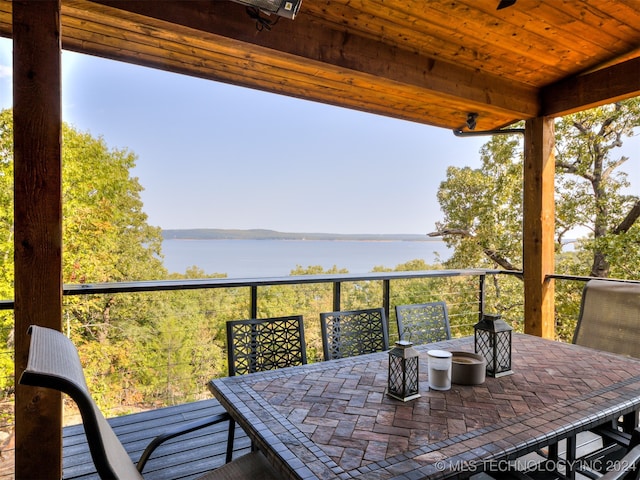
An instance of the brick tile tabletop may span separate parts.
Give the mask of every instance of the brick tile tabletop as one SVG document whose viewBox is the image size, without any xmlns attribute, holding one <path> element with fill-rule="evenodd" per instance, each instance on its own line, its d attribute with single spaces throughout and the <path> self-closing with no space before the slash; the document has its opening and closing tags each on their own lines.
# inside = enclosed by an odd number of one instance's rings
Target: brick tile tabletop
<svg viewBox="0 0 640 480">
<path fill-rule="evenodd" d="M 464 477 L 549 444 L 631 412 L 640 407 L 640 361 L 577 346 L 515 333 L 513 340 L 513 375 L 497 378 L 487 378 L 484 384 L 475 386 L 453 385 L 450 391 L 429 391 L 427 382 L 426 351 L 431 348 L 473 351 L 473 339 L 469 337 L 419 347 L 421 398 L 405 403 L 386 397 L 388 358 L 386 352 L 236 377 L 217 379 L 210 382 L 210 389 L 270 459 L 281 471 L 283 478 L 319 479 L 408 480 Z"/>
</svg>

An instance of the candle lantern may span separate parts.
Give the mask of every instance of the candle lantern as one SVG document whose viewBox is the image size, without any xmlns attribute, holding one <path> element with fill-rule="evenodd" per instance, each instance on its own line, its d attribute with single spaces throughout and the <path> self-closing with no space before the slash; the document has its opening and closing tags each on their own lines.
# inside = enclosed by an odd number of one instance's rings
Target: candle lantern
<svg viewBox="0 0 640 480">
<path fill-rule="evenodd" d="M 486 374 L 491 377 L 497 377 L 512 374 L 511 366 L 512 346 L 512 328 L 497 314 L 484 314 L 482 318 L 474 327 L 474 336 L 475 352 L 484 356 L 486 361 Z"/>
<path fill-rule="evenodd" d="M 405 402 L 420 397 L 419 390 L 419 355 L 411 342 L 402 340 L 396 342 L 394 347 L 389 352 L 388 388 L 387 395 L 391 397 Z"/>
<path fill-rule="evenodd" d="M 396 399 L 405 402 L 419 397 L 418 389 L 419 385 L 418 370 L 418 351 L 413 347 L 413 343 L 401 339 L 389 352 L 389 384 L 387 390 L 387 395 Z"/>
</svg>

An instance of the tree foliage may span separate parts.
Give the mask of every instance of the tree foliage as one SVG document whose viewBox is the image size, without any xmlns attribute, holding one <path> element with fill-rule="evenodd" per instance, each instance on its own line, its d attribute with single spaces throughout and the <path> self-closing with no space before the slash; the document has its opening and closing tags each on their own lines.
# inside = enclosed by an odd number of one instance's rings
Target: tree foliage
<svg viewBox="0 0 640 480">
<path fill-rule="evenodd" d="M 65 124 L 62 131 L 63 256 L 63 283 L 108 282 L 163 278 L 167 275 L 160 258 L 162 238 L 160 228 L 149 226 L 140 196 L 142 188 L 138 180 L 129 174 L 135 165 L 135 155 L 125 150 L 109 149 L 104 140 L 79 131 Z M 151 321 L 156 307 L 135 297 L 97 295 L 89 297 L 65 297 L 64 322 L 67 331 L 87 354 L 87 360 L 95 359 L 95 364 L 112 373 L 122 371 L 130 366 L 130 345 L 125 345 L 131 325 Z M 0 114 L 0 292 L 4 298 L 13 298 L 13 125 L 11 110 L 3 110 Z M 2 314 L 2 341 L 11 349 L 13 317 Z M 6 361 L 1 364 L 4 389 L 12 385 L 12 362 Z M 88 353 L 83 346 L 84 342 L 101 346 Z"/>
<path fill-rule="evenodd" d="M 632 161 L 639 162 L 618 153 L 625 139 L 633 135 L 640 123 L 640 99 L 636 98 L 563 117 L 556 122 L 556 271 L 560 273 L 603 277 L 638 278 L 640 261 L 640 198 L 625 192 L 629 185 L 626 173 L 621 169 Z M 493 136 L 481 149 L 481 165 L 478 169 L 450 167 L 438 191 L 438 200 L 445 215 L 430 236 L 441 236 L 456 253 L 444 264 L 449 268 L 485 267 L 512 270 L 522 270 L 523 153 L 521 136 L 513 134 Z M 556 311 L 565 318 L 576 318 L 579 301 L 560 281 L 557 288 Z M 503 287 L 498 308 L 504 312 L 519 309 L 516 295 Z M 573 323 L 560 319 L 557 327 L 562 338 L 570 338 Z M 583 235 L 575 242 L 573 252 L 563 248 L 568 235 Z"/>
<path fill-rule="evenodd" d="M 209 396 L 204 385 L 211 378 L 226 374 L 225 321 L 250 317 L 251 292 L 248 286 L 136 294 L 65 296 L 63 324 L 68 335 L 78 344 L 90 387 L 104 409 L 115 411 L 178 403 Z M 103 140 L 63 125 L 63 282 L 85 283 L 218 277 L 193 266 L 183 274 L 169 274 L 162 265 L 160 229 L 149 225 L 140 196 L 142 188 L 137 178 L 130 176 L 137 157 L 130 151 L 109 148 Z M 557 251 L 559 272 L 583 274 L 591 269 L 633 279 L 640 270 L 640 234 L 636 220 L 639 198 L 625 194 L 626 177 L 619 169 L 631 159 L 615 156 L 616 149 L 638 124 L 640 108 L 636 99 L 558 121 L 557 245 L 574 229 L 589 228 L 591 233 L 570 252 Z M 435 267 L 455 268 L 486 267 L 520 271 L 522 264 L 522 144 L 519 136 L 494 136 L 482 147 L 480 169 L 450 167 L 437 195 L 445 217 L 438 224 L 438 233 L 454 251 L 452 258 Z M 303 314 L 309 362 L 323 360 L 318 313 L 334 310 L 331 283 L 259 287 L 258 318 Z M 478 284 L 475 276 L 396 281 L 391 292 L 391 305 L 446 300 L 454 335 L 470 334 L 478 315 Z M 13 298 L 13 159 L 11 110 L 0 111 L 0 292 L 4 298 Z M 487 308 L 501 312 L 517 327 L 522 317 L 522 287 L 515 276 L 506 280 L 489 277 L 486 286 Z M 341 287 L 341 309 L 349 310 L 382 305 L 383 282 L 342 282 Z M 0 357 L 1 388 L 8 393 L 12 387 L 13 361 L 6 355 Z M 569 289 L 558 296 L 557 313 L 575 315 L 576 295 Z M 13 316 L 0 312 L 0 339 L 11 352 Z M 297 266 L 290 275 L 311 275 L 348 273 L 336 267 L 326 270 L 319 266 Z M 419 259 L 396 266 L 395 270 L 424 270 L 435 268 Z M 560 322 L 560 335 L 568 335 L 571 327 Z M 393 310 L 389 324 L 396 324 Z M 380 265 L 374 271 L 389 271 Z"/>
<path fill-rule="evenodd" d="M 479 169 L 451 167 L 447 168 L 447 179 L 441 183 L 437 197 L 444 214 L 444 220 L 436 224 L 437 230 L 429 235 L 434 236 L 442 236 L 447 245 L 454 249 L 454 255 L 444 264 L 454 268 L 483 267 L 494 268 L 499 267 L 510 270 L 520 270 L 522 260 L 522 168 L 523 156 L 521 142 L 519 136 L 494 136 L 481 149 L 481 165 Z"/>
<path fill-rule="evenodd" d="M 78 347 L 90 388 L 105 411 L 124 413 L 133 408 L 164 405 L 208 397 L 206 381 L 227 373 L 225 321 L 250 317 L 251 290 L 246 287 L 124 294 L 64 296 L 63 327 Z M 63 128 L 62 167 L 63 183 L 63 282 L 67 284 L 218 277 L 191 266 L 184 274 L 169 274 L 161 264 L 161 229 L 149 225 L 140 196 L 142 188 L 137 178 L 130 176 L 137 160 L 134 154 L 124 149 L 110 149 L 102 139 L 79 131 L 65 124 Z M 332 284 L 300 284 L 260 287 L 258 317 L 267 317 L 303 314 L 306 324 L 308 357 L 311 362 L 323 360 L 318 312 L 333 310 Z M 13 298 L 13 187 L 12 115 L 8 109 L 0 113 L 0 259 L 0 290 L 6 298 Z M 342 285 L 342 309 L 363 308 L 381 304 L 382 292 L 379 282 L 353 283 Z M 297 267 L 290 274 L 303 275 L 349 273 L 336 267 L 326 270 L 319 266 Z M 7 354 L 2 365 L 5 393 L 11 390 L 13 379 L 13 363 Z M 11 352 L 12 315 L 3 317 L 2 340 Z"/>
<path fill-rule="evenodd" d="M 589 231 L 589 237 L 580 247 L 593 255 L 588 274 L 595 277 L 608 277 L 614 274 L 621 275 L 638 271 L 638 263 L 640 243 L 640 229 L 637 221 L 640 216 L 640 199 L 636 196 L 623 193 L 629 185 L 626 173 L 620 169 L 631 160 L 639 161 L 617 153 L 625 139 L 633 135 L 634 129 L 640 126 L 640 97 L 578 113 L 562 118 L 556 125 L 557 216 L 557 239 L 561 241 L 565 233 L 581 229 Z"/>
<path fill-rule="evenodd" d="M 10 110 L 1 110 L 0 115 L 0 299 L 13 299 L 14 272 L 13 201 L 13 127 L 12 114 Z M 0 316 L 0 345 L 6 346 L 7 351 L 13 350 L 13 311 L 1 311 Z M 13 359 L 7 355 L 0 355 L 0 390 L 9 392 L 13 385 Z"/>
</svg>

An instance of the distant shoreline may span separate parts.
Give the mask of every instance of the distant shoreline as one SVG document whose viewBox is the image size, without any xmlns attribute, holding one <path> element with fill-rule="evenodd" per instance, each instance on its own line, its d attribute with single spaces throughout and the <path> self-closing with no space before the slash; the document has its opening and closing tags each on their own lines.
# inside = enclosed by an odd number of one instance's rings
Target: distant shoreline
<svg viewBox="0 0 640 480">
<path fill-rule="evenodd" d="M 161 231 L 164 240 L 170 240 L 276 240 L 349 241 L 407 241 L 430 242 L 441 242 L 442 239 L 429 238 L 425 235 L 413 234 L 348 234 L 280 232 L 272 230 L 260 229 L 237 230 L 233 229 L 169 229 Z"/>
</svg>

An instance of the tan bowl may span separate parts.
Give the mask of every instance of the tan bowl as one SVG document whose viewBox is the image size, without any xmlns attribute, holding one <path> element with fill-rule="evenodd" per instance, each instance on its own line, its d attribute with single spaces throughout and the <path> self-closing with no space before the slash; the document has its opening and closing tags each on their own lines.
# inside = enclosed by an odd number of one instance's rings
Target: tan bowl
<svg viewBox="0 0 640 480">
<path fill-rule="evenodd" d="M 463 385 L 475 385 L 484 383 L 486 371 L 486 362 L 483 356 L 475 353 L 460 351 L 452 351 L 452 383 Z"/>
</svg>

